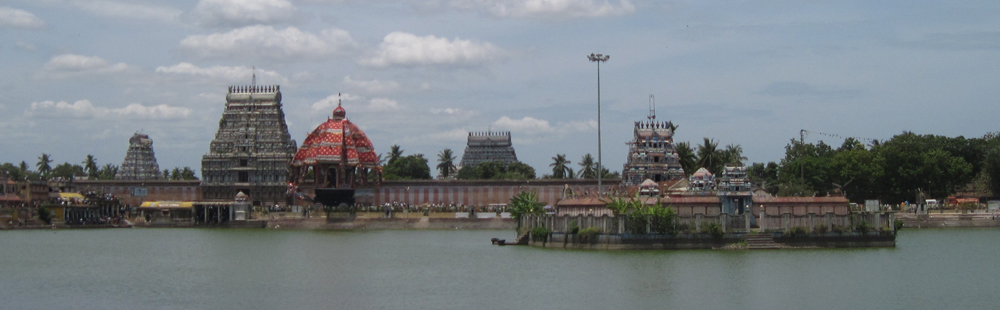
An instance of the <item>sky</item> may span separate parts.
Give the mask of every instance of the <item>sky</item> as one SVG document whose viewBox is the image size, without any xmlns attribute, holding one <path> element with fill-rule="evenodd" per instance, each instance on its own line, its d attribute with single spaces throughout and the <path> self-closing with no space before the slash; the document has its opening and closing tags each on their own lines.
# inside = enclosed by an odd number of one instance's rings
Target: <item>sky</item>
<svg viewBox="0 0 1000 310">
<path fill-rule="evenodd" d="M 563 153 L 576 164 L 587 152 L 597 157 L 598 111 L 598 67 L 585 56 L 595 52 L 611 56 L 600 68 L 602 160 L 611 171 L 622 170 L 634 121 L 646 120 L 652 95 L 658 120 L 674 122 L 678 127 L 674 141 L 698 144 L 707 136 L 723 146 L 739 144 L 750 162 L 780 161 L 786 144 L 807 129 L 806 141 L 840 145 L 844 137 L 884 140 L 902 132 L 973 137 L 996 131 L 1000 103 L 1000 1 L 663 1 L 641 0 L 183 0 L 179 1 L 51 0 L 1 0 L 0 9 L 0 162 L 35 164 L 42 153 L 50 154 L 55 163 L 80 163 L 90 153 L 102 164 L 121 165 L 134 132 L 149 134 L 161 169 L 188 166 L 197 170 L 217 130 L 228 85 L 248 85 L 255 71 L 258 85 L 281 85 L 283 107 L 291 136 L 300 143 L 313 128 L 329 118 L 339 95 L 350 119 L 369 135 L 379 153 L 388 153 L 390 145 L 399 144 L 406 155 L 421 153 L 435 166 L 438 153 L 449 147 L 461 158 L 469 131 L 511 131 L 518 159 L 534 167 L 539 176 L 551 172 L 552 157 Z"/>
</svg>

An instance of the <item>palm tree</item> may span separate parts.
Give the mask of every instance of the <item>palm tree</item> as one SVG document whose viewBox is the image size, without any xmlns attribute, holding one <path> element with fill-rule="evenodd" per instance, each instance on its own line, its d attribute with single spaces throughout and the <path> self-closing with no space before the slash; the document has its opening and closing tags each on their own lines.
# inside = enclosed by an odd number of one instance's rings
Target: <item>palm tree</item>
<svg viewBox="0 0 1000 310">
<path fill-rule="evenodd" d="M 402 156 L 403 152 L 399 145 L 393 144 L 390 149 L 390 155 L 387 164 L 391 164 L 396 161 L 396 160 Z"/>
<path fill-rule="evenodd" d="M 572 173 L 572 169 L 567 165 L 572 162 L 566 159 L 566 154 L 557 154 L 557 156 L 552 158 L 555 161 L 549 166 L 553 167 L 553 172 L 552 177 L 556 179 L 571 178 L 573 177 Z"/>
<path fill-rule="evenodd" d="M 722 168 L 724 157 L 723 159 L 724 154 L 717 149 L 718 143 L 713 140 L 706 137 L 703 144 L 698 146 L 698 165 L 707 169 L 713 174 L 718 174 Z"/>
<path fill-rule="evenodd" d="M 43 153 L 42 156 L 38 157 L 39 161 L 36 165 L 39 173 L 43 178 L 47 178 L 52 169 L 50 165 L 53 161 L 48 154 Z"/>
<path fill-rule="evenodd" d="M 583 156 L 582 161 L 578 163 L 581 167 L 581 170 L 579 172 L 579 177 L 582 179 L 591 179 L 596 178 L 597 175 L 596 164 L 592 155 L 588 153 Z"/>
<path fill-rule="evenodd" d="M 679 142 L 676 146 L 676 151 L 678 155 L 678 160 L 684 171 L 685 175 L 689 175 L 693 174 L 696 170 L 697 158 L 693 150 L 690 146 L 689 142 Z"/>
<path fill-rule="evenodd" d="M 741 146 L 737 144 L 731 144 L 726 146 L 726 148 L 724 152 L 725 156 L 725 164 L 729 165 L 738 166 L 742 166 L 743 162 L 748 159 L 742 155 L 743 150 Z"/>
<path fill-rule="evenodd" d="M 21 161 L 19 165 L 19 168 L 22 173 L 26 173 L 29 171 L 29 167 L 27 163 L 25 161 Z"/>
<path fill-rule="evenodd" d="M 451 149 L 447 148 L 437 155 L 439 156 L 438 160 L 439 163 L 436 167 L 439 171 L 442 177 L 446 178 L 455 171 L 455 166 L 453 162 L 456 158 L 455 158 Z"/>
<path fill-rule="evenodd" d="M 96 158 L 92 155 L 88 154 L 84 162 L 83 160 L 84 167 L 88 174 L 88 179 L 97 179 L 97 174 L 98 166 L 97 168 Z"/>
</svg>

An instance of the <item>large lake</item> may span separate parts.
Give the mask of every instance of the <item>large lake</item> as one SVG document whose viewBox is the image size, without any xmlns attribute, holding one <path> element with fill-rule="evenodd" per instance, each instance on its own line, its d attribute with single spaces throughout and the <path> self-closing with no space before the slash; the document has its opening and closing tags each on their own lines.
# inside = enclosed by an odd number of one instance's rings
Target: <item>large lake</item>
<svg viewBox="0 0 1000 310">
<path fill-rule="evenodd" d="M 98 230 L 0 231 L 0 309 L 553 309 L 1000 309 L 1000 229 L 967 229 L 901 230 L 896 248 L 734 251 L 716 250 L 632 251 L 623 252 L 555 250 L 515 246 L 490 246 L 490 237 L 513 239 L 513 231 L 303 231 L 212 229 L 110 229 Z"/>
</svg>

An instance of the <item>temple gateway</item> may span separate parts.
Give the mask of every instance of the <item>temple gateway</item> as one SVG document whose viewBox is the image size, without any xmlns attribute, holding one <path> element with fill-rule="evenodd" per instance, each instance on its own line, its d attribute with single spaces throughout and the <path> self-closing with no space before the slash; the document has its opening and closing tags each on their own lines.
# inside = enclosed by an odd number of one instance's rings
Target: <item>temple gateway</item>
<svg viewBox="0 0 1000 310">
<path fill-rule="evenodd" d="M 285 194 L 290 162 L 296 150 L 296 142 L 290 137 L 282 108 L 280 86 L 276 85 L 248 85 L 246 86 L 229 86 L 226 98 L 226 106 L 219 124 L 219 128 L 211 144 L 209 153 L 203 156 L 201 169 L 203 178 L 201 185 L 203 199 L 211 201 L 230 201 L 241 191 L 253 205 L 289 204 Z"/>
</svg>

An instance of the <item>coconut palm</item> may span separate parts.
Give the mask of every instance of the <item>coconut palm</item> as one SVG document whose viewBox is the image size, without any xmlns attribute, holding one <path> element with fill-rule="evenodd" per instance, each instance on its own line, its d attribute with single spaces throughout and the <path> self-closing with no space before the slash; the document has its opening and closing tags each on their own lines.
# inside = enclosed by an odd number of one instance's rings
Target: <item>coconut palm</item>
<svg viewBox="0 0 1000 310">
<path fill-rule="evenodd" d="M 553 172 L 552 177 L 556 179 L 571 178 L 573 177 L 572 169 L 567 165 L 572 162 L 566 159 L 566 154 L 557 154 L 557 156 L 552 158 L 554 162 L 549 166 L 553 168 Z"/>
<path fill-rule="evenodd" d="M 596 178 L 597 174 L 596 164 L 592 155 L 588 153 L 583 156 L 582 161 L 578 163 L 582 167 L 578 174 L 580 178 L 585 179 L 591 179 Z"/>
<path fill-rule="evenodd" d="M 43 178 L 47 178 L 53 168 L 50 165 L 53 161 L 48 154 L 43 153 L 42 156 L 38 157 L 39 161 L 36 165 L 39 173 Z"/>
<path fill-rule="evenodd" d="M 678 155 L 678 160 L 684 171 L 685 175 L 689 175 L 693 174 L 696 170 L 697 161 L 697 157 L 694 152 L 694 151 L 690 146 L 689 142 L 679 142 L 676 146 L 676 151 Z"/>
<path fill-rule="evenodd" d="M 727 145 L 725 151 L 723 151 L 725 155 L 725 164 L 728 165 L 738 166 L 742 166 L 744 162 L 748 159 L 742 155 L 743 150 L 741 146 L 737 144 L 731 144 Z"/>
<path fill-rule="evenodd" d="M 438 169 L 441 176 L 447 178 L 455 171 L 456 167 L 453 162 L 456 159 L 451 149 L 447 148 L 437 155 L 439 156 L 438 160 L 439 164 L 435 167 Z"/>
<path fill-rule="evenodd" d="M 82 162 L 86 171 L 88 175 L 88 179 L 97 179 L 97 171 L 98 169 L 96 159 L 93 155 L 88 154 L 85 160 Z"/>
<path fill-rule="evenodd" d="M 713 174 L 718 174 L 722 169 L 724 162 L 724 154 L 717 149 L 718 143 L 713 140 L 706 137 L 702 145 L 699 145 L 697 153 L 698 157 L 698 161 L 697 162 L 698 166 L 706 168 Z"/>
<path fill-rule="evenodd" d="M 403 153 L 403 151 L 399 145 L 393 144 L 390 148 L 390 154 L 388 159 L 387 164 L 391 164 L 401 157 Z"/>
</svg>

